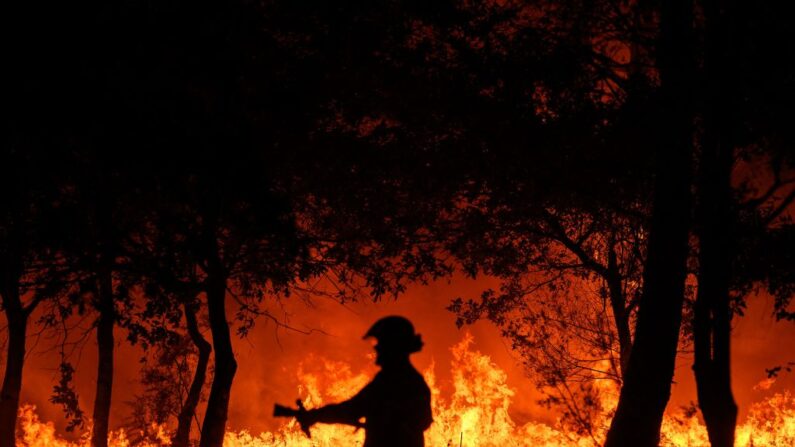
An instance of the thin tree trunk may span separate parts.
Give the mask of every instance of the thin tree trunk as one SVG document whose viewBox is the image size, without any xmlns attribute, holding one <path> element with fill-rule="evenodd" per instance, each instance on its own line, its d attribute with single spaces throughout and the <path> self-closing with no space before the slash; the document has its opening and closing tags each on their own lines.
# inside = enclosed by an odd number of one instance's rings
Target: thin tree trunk
<svg viewBox="0 0 795 447">
<path fill-rule="evenodd" d="M 202 428 L 200 447 L 222 447 L 228 413 L 228 408 L 231 389 L 237 366 L 232 348 L 230 331 L 226 316 L 225 304 L 226 278 L 217 251 L 216 246 L 210 255 L 206 290 L 209 321 L 212 335 L 214 354 L 214 374 Z"/>
<path fill-rule="evenodd" d="M 629 320 L 629 313 L 626 307 L 626 298 L 623 290 L 621 278 L 618 268 L 615 250 L 611 245 L 608 255 L 608 265 L 605 273 L 611 307 L 612 309 L 619 342 L 619 353 L 620 369 L 619 373 L 623 377 L 628 367 L 632 346 L 632 341 Z"/>
<path fill-rule="evenodd" d="M 0 447 L 15 447 L 16 424 L 23 376 L 23 367 L 25 355 L 26 331 L 28 312 L 22 306 L 19 295 L 18 286 L 9 286 L 3 288 L 0 292 L 8 326 L 8 339 L 6 365 L 2 388 L 0 392 L 0 434 Z"/>
<path fill-rule="evenodd" d="M 731 314 L 730 305 L 731 249 L 731 183 L 732 146 L 727 125 L 728 105 L 722 100 L 725 57 L 722 53 L 722 46 L 728 35 L 718 0 L 705 1 L 706 35 L 705 63 L 707 90 L 704 113 L 704 131 L 699 176 L 699 207 L 698 211 L 699 251 L 698 289 L 694 309 L 694 368 L 699 405 L 703 416 L 712 447 L 733 447 L 738 409 L 731 389 L 730 358 Z"/>
<path fill-rule="evenodd" d="M 693 63 L 692 32 L 693 0 L 669 0 L 661 3 L 661 38 L 659 50 L 659 65 L 664 107 L 656 156 L 656 172 L 653 211 L 649 233 L 648 254 L 644 270 L 643 294 L 639 304 L 635 338 L 619 399 L 618 406 L 606 439 L 605 447 L 654 447 L 658 445 L 663 414 L 669 399 L 680 331 L 686 269 L 690 204 L 690 162 L 692 151 L 693 121 L 690 101 Z"/>
<path fill-rule="evenodd" d="M 112 273 L 110 268 L 104 266 L 100 268 L 98 283 L 98 300 L 97 305 L 99 312 L 96 331 L 97 336 L 98 358 L 96 391 L 93 410 L 93 428 L 91 442 L 92 447 L 107 447 L 112 393 L 114 361 L 114 327 L 115 317 L 114 300 L 112 286 Z"/>
<path fill-rule="evenodd" d="M 172 447 L 187 447 L 189 442 L 191 427 L 195 412 L 201 396 L 202 388 L 205 382 L 207 369 L 212 348 L 209 342 L 206 341 L 199 330 L 195 312 L 187 302 L 183 305 L 185 316 L 187 329 L 192 341 L 198 350 L 198 361 L 192 382 L 184 403 L 178 417 L 178 424 L 176 432 L 172 440 Z"/>
</svg>

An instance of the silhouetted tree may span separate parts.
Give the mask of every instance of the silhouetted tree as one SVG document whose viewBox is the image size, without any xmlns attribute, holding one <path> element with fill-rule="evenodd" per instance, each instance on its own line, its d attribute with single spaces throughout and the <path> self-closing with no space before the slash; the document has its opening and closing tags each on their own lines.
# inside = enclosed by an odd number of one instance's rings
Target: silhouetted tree
<svg viewBox="0 0 795 447">
<path fill-rule="evenodd" d="M 206 378 L 206 374 L 212 347 L 204 338 L 199 330 L 195 310 L 188 304 L 183 305 L 188 333 L 192 342 L 197 350 L 199 355 L 191 383 L 177 418 L 178 422 L 177 428 L 174 436 L 172 439 L 172 445 L 177 446 L 189 446 L 190 429 L 192 422 L 196 415 L 196 410 L 202 395 L 202 391 Z"/>
<path fill-rule="evenodd" d="M 169 427 L 175 419 L 176 426 L 171 436 L 171 445 L 188 446 L 191 427 L 196 416 L 196 407 L 206 395 L 203 391 L 212 346 L 201 335 L 196 317 L 195 305 L 184 301 L 181 312 L 167 312 L 163 315 L 151 315 L 145 329 L 140 323 L 131 328 L 136 338 L 147 349 L 147 355 L 141 359 L 142 365 L 141 382 L 144 387 L 143 391 L 131 401 L 132 415 L 125 425 L 130 432 L 148 437 L 150 442 L 159 442 L 163 439 L 160 431 Z M 186 331 L 180 331 L 181 321 L 180 315 L 184 311 Z M 197 357 L 195 361 L 189 361 L 193 357 Z"/>
<path fill-rule="evenodd" d="M 660 10 L 660 34 L 657 52 L 662 113 L 654 137 L 655 173 L 654 194 L 646 261 L 643 274 L 643 291 L 639 305 L 634 343 L 616 411 L 605 443 L 607 447 L 630 445 L 653 446 L 658 444 L 662 417 L 669 398 L 681 322 L 690 222 L 690 186 L 694 112 L 692 101 L 695 61 L 692 23 L 693 19 L 693 3 L 686 0 L 662 3 Z"/>
<path fill-rule="evenodd" d="M 543 392 L 550 395 L 546 402 L 562 409 L 566 421 L 579 431 L 595 435 L 594 421 L 613 408 L 599 408 L 598 390 L 592 386 L 595 380 L 613 380 L 619 387 L 631 353 L 635 315 L 641 290 L 641 277 L 645 247 L 643 221 L 603 210 L 598 214 L 588 214 L 584 208 L 565 212 L 541 210 L 538 220 L 525 219 L 512 223 L 514 218 L 507 213 L 499 213 L 484 225 L 485 236 L 471 238 L 466 250 L 459 255 L 473 266 L 478 265 L 485 273 L 504 279 L 500 291 L 486 290 L 478 300 L 455 299 L 450 307 L 458 316 L 458 324 L 471 323 L 480 318 L 486 318 L 500 327 Z"/>
<path fill-rule="evenodd" d="M 127 286 L 117 272 L 124 259 L 123 244 L 127 231 L 137 221 L 125 213 L 137 205 L 123 202 L 134 197 L 132 179 L 145 179 L 146 153 L 137 154 L 131 149 L 136 145 L 127 126 L 134 120 L 119 104 L 123 67 L 116 64 L 117 34 L 108 11 L 89 3 L 69 9 L 52 3 L 49 7 L 31 8 L 21 5 L 15 9 L 13 29 L 21 34 L 31 33 L 14 52 L 14 104 L 18 111 L 11 134 L 15 138 L 30 141 L 14 150 L 37 154 L 43 184 L 58 191 L 57 200 L 63 215 L 61 219 L 48 222 L 60 230 L 59 250 L 69 268 L 70 286 L 80 290 L 72 297 L 89 302 L 73 302 L 77 309 L 88 303 L 97 314 L 96 329 L 98 352 L 97 386 L 94 405 L 92 445 L 106 446 L 111 399 L 113 371 L 114 327 L 118 318 L 119 302 L 125 300 Z M 20 169 L 26 169 L 24 163 L 17 163 Z M 47 251 L 41 251 L 37 256 L 45 256 Z M 74 69 L 62 70 L 66 65 Z"/>
<path fill-rule="evenodd" d="M 760 283 L 779 284 L 784 287 L 770 289 L 780 302 L 793 295 L 791 275 L 783 273 L 780 250 L 788 244 L 768 246 L 765 255 L 751 247 L 771 237 L 783 237 L 779 242 L 786 241 L 792 231 L 788 218 L 780 219 L 795 197 L 795 190 L 781 178 L 792 173 L 792 141 L 788 131 L 778 121 L 780 102 L 792 100 L 795 86 L 787 73 L 792 73 L 790 66 L 782 66 L 777 56 L 765 52 L 773 44 L 779 53 L 792 54 L 792 46 L 784 43 L 788 35 L 773 6 L 761 5 L 750 12 L 728 2 L 704 1 L 704 90 L 698 184 L 697 232 L 699 241 L 698 293 L 694 309 L 695 372 L 699 402 L 712 446 L 733 446 L 737 407 L 732 394 L 730 352 L 732 315 L 742 311 L 747 293 Z M 757 181 L 766 176 L 770 186 L 759 195 L 749 191 L 748 180 Z M 749 177 L 741 172 L 750 165 L 763 174 Z M 762 264 L 765 271 L 753 273 Z M 742 163 L 743 158 L 748 158 L 750 163 Z"/>
<path fill-rule="evenodd" d="M 135 229 L 146 223 L 141 219 L 145 214 L 142 185 L 147 185 L 147 174 L 141 170 L 144 166 L 133 152 L 107 153 L 100 148 L 105 144 L 112 145 L 121 124 L 114 120 L 99 120 L 89 109 L 82 118 L 97 120 L 85 129 L 76 127 L 71 136 L 77 143 L 60 170 L 64 179 L 63 188 L 68 192 L 63 199 L 68 218 L 62 220 L 68 234 L 64 241 L 65 253 L 69 260 L 75 290 L 71 304 L 82 314 L 87 307 L 97 315 L 94 324 L 98 354 L 96 385 L 92 415 L 92 445 L 103 446 L 107 444 L 110 422 L 114 369 L 115 331 L 132 302 L 131 290 L 135 285 L 137 278 L 127 273 L 130 262 L 130 239 Z M 95 107 L 109 106 L 104 100 L 93 97 Z M 85 101 L 91 103 L 92 97 L 88 96 Z"/>
<path fill-rule="evenodd" d="M 8 333 L 3 383 L 0 392 L 0 446 L 15 446 L 16 423 L 23 378 L 23 368 L 26 355 L 27 330 L 30 316 L 43 302 L 61 293 L 66 289 L 68 276 L 59 243 L 61 236 L 58 225 L 58 187 L 50 176 L 53 172 L 45 154 L 29 149 L 30 140 L 13 133 L 5 142 L 0 162 L 3 167 L 0 201 L 0 305 L 4 314 Z"/>
<path fill-rule="evenodd" d="M 201 400 L 207 398 L 204 390 L 212 349 L 211 345 L 202 335 L 197 315 L 201 305 L 200 293 L 201 285 L 193 276 L 174 277 L 175 270 L 163 270 L 163 263 L 151 257 L 145 257 L 137 261 L 151 275 L 143 278 L 144 309 L 129 318 L 125 325 L 129 332 L 128 338 L 134 343 L 140 343 L 146 350 L 155 352 L 152 357 L 153 365 L 146 364 L 144 378 L 148 377 L 147 387 L 142 399 L 136 399 L 133 423 L 138 427 L 150 427 L 152 422 L 163 425 L 167 424 L 172 416 L 176 419 L 176 427 L 171 437 L 171 445 L 186 446 L 190 444 L 191 427 L 195 419 L 198 423 L 196 411 Z M 157 246 L 169 255 L 173 259 L 173 245 Z M 158 377 L 170 386 L 157 385 Z M 192 356 L 196 357 L 195 363 L 187 361 Z"/>
<path fill-rule="evenodd" d="M 58 222 L 57 205 L 61 194 L 57 168 L 62 159 L 63 150 L 44 151 L 60 134 L 61 126 L 48 126 L 54 116 L 62 117 L 56 107 L 49 108 L 42 105 L 58 97 L 48 83 L 46 74 L 55 51 L 46 36 L 36 33 L 38 26 L 52 26 L 55 31 L 63 28 L 48 15 L 37 14 L 31 6 L 20 4 L 8 9 L 7 16 L 15 20 L 5 20 L 3 25 L 5 36 L 21 36 L 30 32 L 30 38 L 7 48 L 8 65 L 16 67 L 7 73 L 9 82 L 3 85 L 3 111 L 12 117 L 2 124 L 3 139 L 0 154 L 0 258 L 0 305 L 6 318 L 7 338 L 3 384 L 0 393 L 0 446 L 10 447 L 15 445 L 16 424 L 26 351 L 26 335 L 31 313 L 51 294 L 45 291 L 62 285 L 67 275 L 57 270 L 64 260 L 59 250 L 62 234 Z"/>
<path fill-rule="evenodd" d="M 707 90 L 703 113 L 703 128 L 697 182 L 699 190 L 696 225 L 699 243 L 698 252 L 698 289 L 693 311 L 694 369 L 697 387 L 698 402 L 705 421 L 712 446 L 730 447 L 734 445 L 734 428 L 736 424 L 737 408 L 731 389 L 730 370 L 731 310 L 730 306 L 731 260 L 734 249 L 735 220 L 732 215 L 731 175 L 734 149 L 728 118 L 732 112 L 728 93 L 723 91 L 724 77 L 723 70 L 731 70 L 727 63 L 725 51 L 719 47 L 727 38 L 728 30 L 720 2 L 706 0 L 704 4 L 705 26 L 704 76 Z"/>
</svg>

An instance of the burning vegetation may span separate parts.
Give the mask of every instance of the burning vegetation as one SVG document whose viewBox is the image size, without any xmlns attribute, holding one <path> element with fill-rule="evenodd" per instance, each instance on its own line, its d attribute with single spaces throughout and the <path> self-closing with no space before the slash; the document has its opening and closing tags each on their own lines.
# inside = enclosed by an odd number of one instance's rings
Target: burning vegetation
<svg viewBox="0 0 795 447">
<path fill-rule="evenodd" d="M 606 410 L 601 416 L 592 436 L 569 430 L 560 425 L 531 422 L 517 424 L 508 413 L 515 393 L 506 383 L 506 374 L 487 356 L 473 349 L 471 336 L 467 335 L 452 348 L 450 396 L 442 396 L 434 374 L 435 365 L 423 373 L 432 390 L 434 422 L 425 436 L 427 447 L 467 446 L 480 447 L 523 446 L 528 447 L 593 447 L 602 444 L 609 422 L 610 412 L 615 406 L 619 389 L 611 385 L 599 390 L 600 406 Z M 779 447 L 795 445 L 795 397 L 786 391 L 753 405 L 744 421 L 738 425 L 736 446 L 741 447 Z M 289 421 L 274 431 L 254 433 L 245 430 L 227 433 L 224 440 L 225 447 L 348 447 L 362 443 L 364 432 L 350 427 L 320 424 L 312 427 L 312 439 L 307 438 L 295 421 Z M 313 357 L 312 362 L 321 366 L 311 373 L 298 369 L 297 378 L 302 385 L 299 391 L 309 408 L 349 398 L 370 379 L 366 374 L 354 374 L 346 364 Z M 24 404 L 20 409 L 21 432 L 17 443 L 27 447 L 89 447 L 90 434 L 85 433 L 79 441 L 69 442 L 58 437 L 52 423 L 39 420 L 34 406 Z M 668 413 L 663 423 L 661 447 L 699 447 L 709 445 L 705 428 L 694 413 Z M 151 427 L 156 439 L 136 444 L 142 447 L 161 447 L 170 445 L 170 428 L 156 425 Z M 111 433 L 110 445 L 114 447 L 129 447 L 131 434 L 122 430 Z"/>
</svg>

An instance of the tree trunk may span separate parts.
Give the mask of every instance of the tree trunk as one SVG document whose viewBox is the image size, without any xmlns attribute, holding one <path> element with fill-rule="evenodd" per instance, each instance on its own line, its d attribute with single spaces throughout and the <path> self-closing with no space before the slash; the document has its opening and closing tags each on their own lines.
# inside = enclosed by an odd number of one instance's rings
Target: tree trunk
<svg viewBox="0 0 795 447">
<path fill-rule="evenodd" d="M 733 447 L 734 436 L 737 414 L 737 407 L 732 394 L 730 371 L 730 355 L 731 315 L 729 293 L 729 284 L 731 271 L 729 241 L 727 227 L 730 221 L 728 210 L 729 202 L 728 166 L 719 161 L 720 166 L 703 166 L 703 181 L 701 187 L 701 203 L 699 233 L 699 264 L 698 289 L 694 311 L 694 368 L 699 405 L 703 415 L 712 447 Z M 701 161 L 703 165 L 717 161 L 714 157 L 704 154 Z"/>
<path fill-rule="evenodd" d="M 0 447 L 15 447 L 16 424 L 23 376 L 23 366 L 25 357 L 26 329 L 28 314 L 21 303 L 17 286 L 5 287 L 0 292 L 8 326 L 8 339 L 6 365 L 2 389 L 0 393 L 0 434 Z"/>
<path fill-rule="evenodd" d="M 98 282 L 98 298 L 97 306 L 99 313 L 96 330 L 98 351 L 98 361 L 96 391 L 93 410 L 93 428 L 91 442 L 92 447 L 107 447 L 113 380 L 114 356 L 114 333 L 113 335 L 115 316 L 114 301 L 112 285 L 112 273 L 110 268 L 105 266 L 100 268 Z"/>
<path fill-rule="evenodd" d="M 693 7 L 692 0 L 669 0 L 661 3 L 661 33 L 658 59 L 661 83 L 661 96 L 664 106 L 656 152 L 656 171 L 653 210 L 649 232 L 648 253 L 643 276 L 643 294 L 639 304 L 635 338 L 615 415 L 607 435 L 605 447 L 654 447 L 658 445 L 663 414 L 670 396 L 681 323 L 686 267 L 690 205 L 690 162 L 692 151 L 693 121 L 690 101 L 693 63 L 692 30 Z"/>
<path fill-rule="evenodd" d="M 623 290 L 621 276 L 618 270 L 617 259 L 614 247 L 611 245 L 608 255 L 608 265 L 605 273 L 605 277 L 608 289 L 609 297 L 617 332 L 619 343 L 619 354 L 620 370 L 619 372 L 622 378 L 628 367 L 632 346 L 632 341 L 629 320 L 629 312 L 626 306 L 626 298 Z"/>
<path fill-rule="evenodd" d="M 721 45 L 728 36 L 717 0 L 705 1 L 706 35 L 705 65 L 707 89 L 704 113 L 704 130 L 699 175 L 699 206 L 698 211 L 699 261 L 698 288 L 694 310 L 694 369 L 699 404 L 707 429 L 710 442 L 713 447 L 733 447 L 738 409 L 731 389 L 730 358 L 731 316 L 730 303 L 730 288 L 732 248 L 730 232 L 732 219 L 731 208 L 731 170 L 733 150 L 728 122 L 729 105 L 722 100 L 724 90 L 723 81 L 726 64 Z"/>
<path fill-rule="evenodd" d="M 209 321 L 212 335 L 214 354 L 214 374 L 201 433 L 200 447 L 222 447 L 225 432 L 231 388 L 236 371 L 237 365 L 232 348 L 230 331 L 226 316 L 225 306 L 226 278 L 215 246 L 215 251 L 211 254 L 209 262 L 206 293 Z"/>
<path fill-rule="evenodd" d="M 195 312 L 188 303 L 184 303 L 184 309 L 187 329 L 192 341 L 198 350 L 198 361 L 192 382 L 187 396 L 178 417 L 178 424 L 176 432 L 172 440 L 172 447 L 188 447 L 189 443 L 191 427 L 196 408 L 200 400 L 202 388 L 205 382 L 207 369 L 212 348 L 210 344 L 204 338 L 199 330 Z"/>
</svg>

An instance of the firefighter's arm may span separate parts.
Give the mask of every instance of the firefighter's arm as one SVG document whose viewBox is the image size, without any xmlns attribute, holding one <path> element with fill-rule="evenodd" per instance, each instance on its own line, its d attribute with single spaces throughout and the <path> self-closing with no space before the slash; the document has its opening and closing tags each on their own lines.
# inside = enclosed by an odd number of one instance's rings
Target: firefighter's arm
<svg viewBox="0 0 795 447">
<path fill-rule="evenodd" d="M 346 401 L 340 403 L 327 405 L 316 409 L 308 410 L 301 416 L 303 422 L 311 426 L 316 423 L 340 423 L 360 427 L 364 425 L 359 421 L 365 414 L 366 403 L 370 392 L 370 384 L 352 398 Z"/>
</svg>

